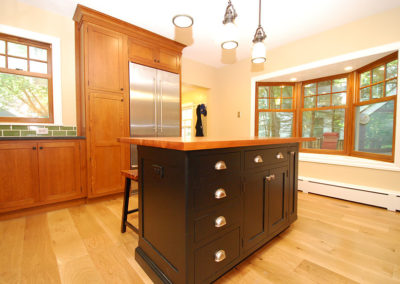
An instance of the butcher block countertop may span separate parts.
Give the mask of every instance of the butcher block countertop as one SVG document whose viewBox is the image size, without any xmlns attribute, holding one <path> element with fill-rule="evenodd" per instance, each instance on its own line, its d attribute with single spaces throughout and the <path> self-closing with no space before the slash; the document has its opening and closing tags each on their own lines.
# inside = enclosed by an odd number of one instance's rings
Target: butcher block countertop
<svg viewBox="0 0 400 284">
<path fill-rule="evenodd" d="M 261 138 L 255 137 L 233 138 L 222 138 L 200 137 L 189 137 L 185 138 L 181 137 L 122 137 L 117 139 L 119 142 L 159 148 L 171 149 L 183 151 L 204 150 L 208 149 L 227 148 L 249 146 L 280 144 L 310 141 L 316 140 L 314 138 L 304 138 L 300 137 L 282 138 Z"/>
</svg>

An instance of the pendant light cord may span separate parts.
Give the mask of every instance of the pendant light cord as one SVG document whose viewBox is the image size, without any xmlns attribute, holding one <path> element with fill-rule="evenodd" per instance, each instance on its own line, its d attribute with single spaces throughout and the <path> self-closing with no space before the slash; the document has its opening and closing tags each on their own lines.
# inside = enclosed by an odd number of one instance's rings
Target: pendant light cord
<svg viewBox="0 0 400 284">
<path fill-rule="evenodd" d="M 261 0 L 259 0 L 259 26 L 261 26 Z"/>
</svg>

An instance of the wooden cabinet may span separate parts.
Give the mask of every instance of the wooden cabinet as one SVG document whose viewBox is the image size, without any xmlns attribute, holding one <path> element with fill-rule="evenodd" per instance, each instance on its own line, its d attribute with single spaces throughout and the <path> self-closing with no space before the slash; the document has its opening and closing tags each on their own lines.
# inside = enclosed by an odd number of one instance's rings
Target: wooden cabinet
<svg viewBox="0 0 400 284">
<path fill-rule="evenodd" d="M 39 184 L 37 150 L 37 143 L 29 142 L 23 142 L 19 143 L 4 143 L 0 144 L 0 182 L 1 186 L 0 195 L 0 211 L 6 211 L 12 208 L 18 208 L 30 206 L 39 200 L 39 192 L 38 190 Z"/>
<path fill-rule="evenodd" d="M 154 43 L 148 42 L 138 39 L 133 38 L 129 38 L 128 43 L 128 52 L 129 60 L 136 63 L 141 64 L 163 70 L 169 71 L 175 73 L 180 73 L 180 61 L 181 53 L 167 48 L 161 47 Z"/>
<path fill-rule="evenodd" d="M 88 69 L 88 85 L 91 89 L 118 92 L 124 91 L 124 65 L 123 35 L 108 29 L 93 25 L 87 25 L 87 52 L 86 56 Z"/>
<path fill-rule="evenodd" d="M 76 140 L 69 140 L 51 141 L 45 142 L 37 140 L 33 142 L 20 141 L 4 142 L 0 142 L 0 160 L 5 162 L 0 163 L 0 181 L 1 185 L 0 196 L 0 212 L 10 211 L 37 206 L 80 198 L 85 196 L 84 187 L 81 177 L 81 173 L 84 169 L 81 162 L 81 148 L 84 142 Z"/>
<path fill-rule="evenodd" d="M 79 142 L 73 141 L 66 141 L 64 142 L 44 142 L 38 143 L 39 178 L 40 182 L 40 197 L 41 201 L 53 201 L 71 199 L 79 196 L 82 194 L 80 157 L 80 147 Z"/>
<path fill-rule="evenodd" d="M 126 158 L 130 154 L 124 152 L 125 147 L 118 143 L 116 139 L 126 133 L 124 124 L 128 123 L 125 118 L 126 117 L 124 96 L 121 94 L 97 93 L 93 91 L 90 95 L 90 157 L 91 179 L 91 189 L 89 192 L 89 197 L 121 192 L 123 188 L 123 179 L 120 173 L 120 169 L 129 169 L 129 164 L 126 163 Z"/>
<path fill-rule="evenodd" d="M 135 256 L 138 262 L 155 282 L 167 283 L 211 283 L 223 274 L 288 227 L 295 219 L 297 212 L 297 191 L 296 187 L 297 173 L 297 158 L 298 148 L 297 144 L 285 144 L 281 145 L 259 146 L 192 151 L 181 151 L 143 146 L 138 146 L 140 172 L 139 181 L 139 243 Z"/>
<path fill-rule="evenodd" d="M 129 117 L 129 61 L 156 68 L 180 74 L 180 58 L 184 45 L 81 5 L 78 5 L 74 15 L 75 29 L 77 100 L 77 119 L 78 135 L 87 136 L 87 169 L 88 194 L 91 198 L 123 192 L 123 180 L 119 172 L 130 168 L 129 145 L 121 145 L 116 138 L 130 136 Z"/>
</svg>

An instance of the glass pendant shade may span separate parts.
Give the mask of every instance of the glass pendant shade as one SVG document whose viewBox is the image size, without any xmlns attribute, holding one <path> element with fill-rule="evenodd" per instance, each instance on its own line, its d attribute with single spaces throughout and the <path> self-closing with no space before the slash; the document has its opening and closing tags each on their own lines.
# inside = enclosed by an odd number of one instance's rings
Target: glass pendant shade
<svg viewBox="0 0 400 284">
<path fill-rule="evenodd" d="M 252 55 L 252 62 L 257 64 L 258 63 L 262 63 L 266 61 L 266 49 L 263 41 L 258 41 L 253 44 Z"/>
<path fill-rule="evenodd" d="M 224 24 L 222 31 L 221 39 L 221 47 L 224 49 L 233 49 L 237 47 L 238 45 L 237 32 L 237 28 L 235 24 L 231 22 L 227 22 L 229 23 Z"/>
<path fill-rule="evenodd" d="M 181 28 L 187 28 L 192 26 L 193 24 L 193 19 L 192 17 L 188 15 L 181 14 L 173 17 L 173 21 L 172 19 L 174 25 Z"/>
</svg>

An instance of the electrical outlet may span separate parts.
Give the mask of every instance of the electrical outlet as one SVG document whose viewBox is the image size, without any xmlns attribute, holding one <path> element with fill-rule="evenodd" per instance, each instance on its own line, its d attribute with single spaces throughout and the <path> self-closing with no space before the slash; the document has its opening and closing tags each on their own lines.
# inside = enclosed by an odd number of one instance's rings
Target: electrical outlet
<svg viewBox="0 0 400 284">
<path fill-rule="evenodd" d="M 39 128 L 37 129 L 36 130 L 36 134 L 48 134 L 48 128 Z"/>
<path fill-rule="evenodd" d="M 240 118 L 241 116 L 241 112 L 239 110 L 237 113 L 237 117 Z"/>
</svg>

